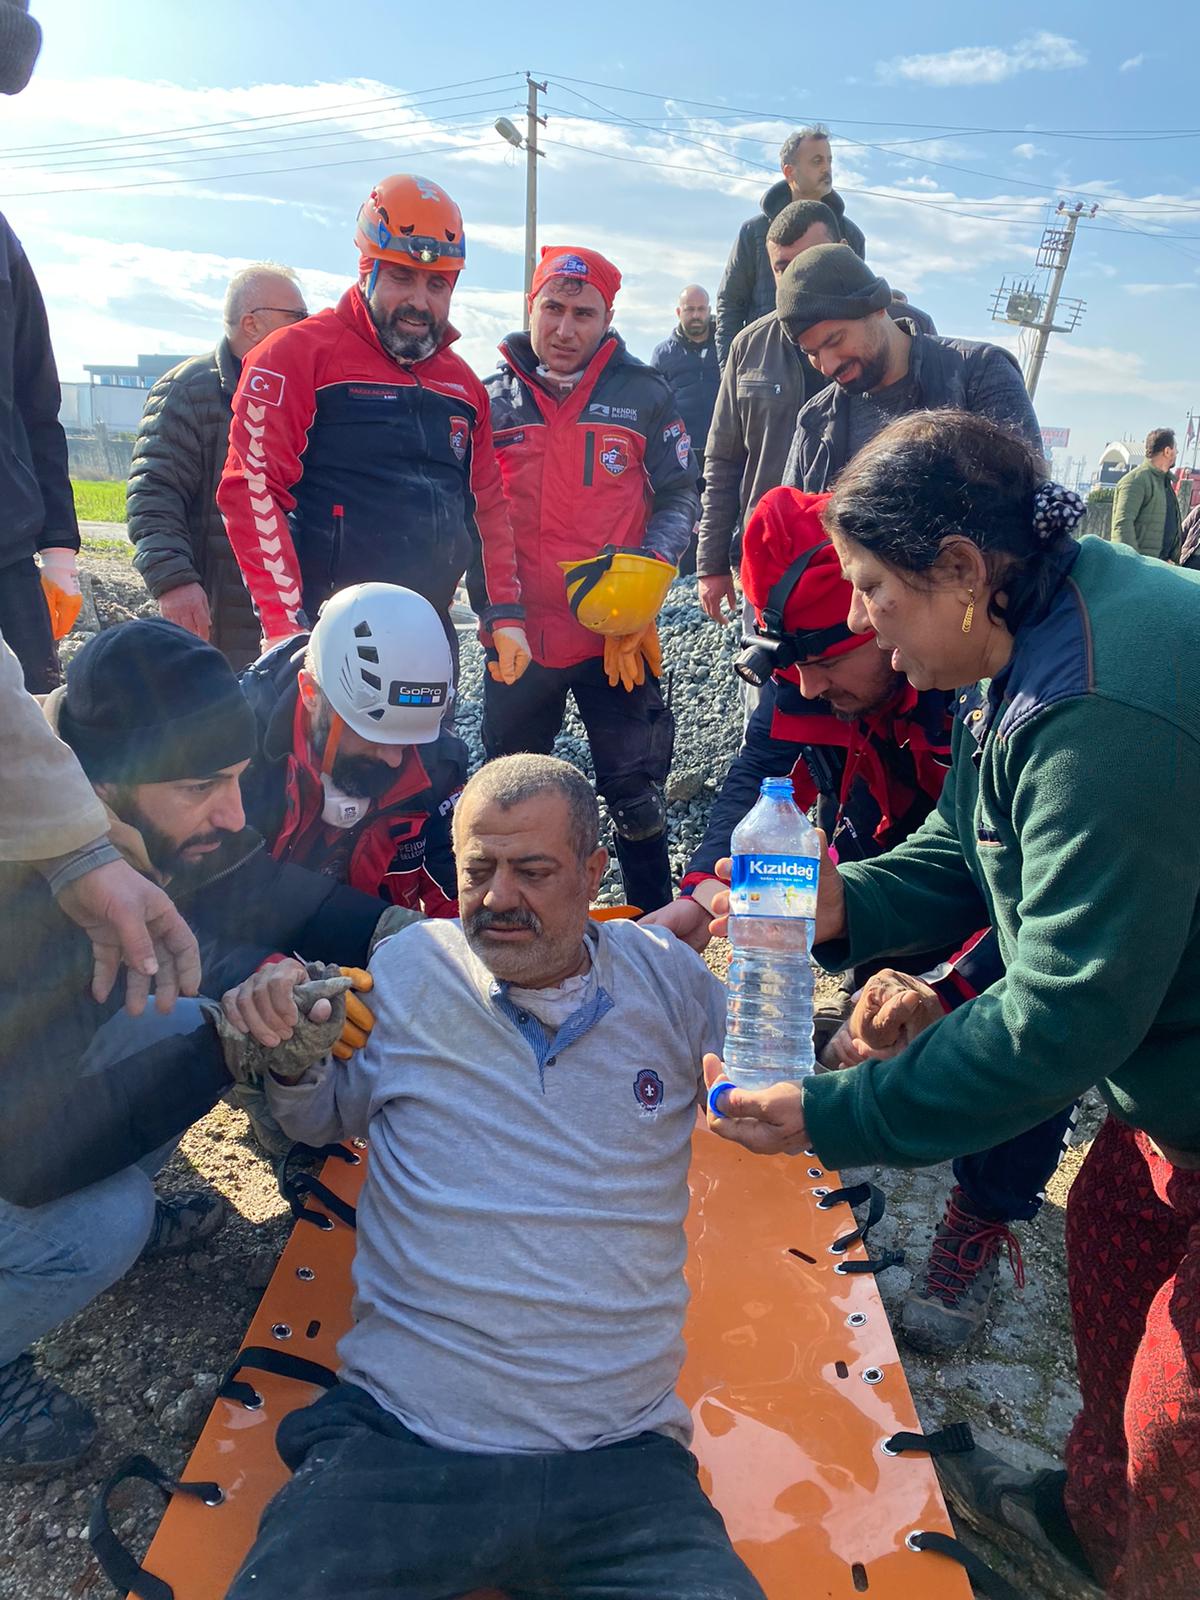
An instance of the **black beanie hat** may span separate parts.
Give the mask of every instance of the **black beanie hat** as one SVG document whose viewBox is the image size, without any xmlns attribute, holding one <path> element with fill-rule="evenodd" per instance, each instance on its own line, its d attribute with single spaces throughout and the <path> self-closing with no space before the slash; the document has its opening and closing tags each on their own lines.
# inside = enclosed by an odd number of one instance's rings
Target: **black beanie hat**
<svg viewBox="0 0 1200 1600">
<path fill-rule="evenodd" d="M 72 748 L 92 783 L 140 784 L 204 777 L 250 758 L 256 747 L 256 723 L 232 669 L 219 651 L 179 626 L 161 619 L 132 620 L 99 632 L 69 663 L 59 717 L 59 735 Z"/>
<path fill-rule="evenodd" d="M 38 23 L 28 15 L 28 0 L 0 0 L 0 92 L 10 96 L 21 92 L 29 82 L 42 42 L 42 32 Z"/>
<path fill-rule="evenodd" d="M 884 279 L 875 275 L 847 244 L 839 243 L 815 246 L 802 252 L 787 265 L 778 284 L 776 302 L 777 314 L 792 339 L 798 339 L 810 328 L 824 321 L 858 319 L 888 307 L 892 300 L 890 287 Z"/>
</svg>

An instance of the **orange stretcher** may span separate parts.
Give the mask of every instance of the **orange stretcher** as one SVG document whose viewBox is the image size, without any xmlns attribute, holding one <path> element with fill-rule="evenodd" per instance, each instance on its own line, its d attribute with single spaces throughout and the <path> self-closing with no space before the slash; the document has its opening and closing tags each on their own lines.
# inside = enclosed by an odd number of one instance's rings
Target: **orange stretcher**
<svg viewBox="0 0 1200 1600">
<path fill-rule="evenodd" d="M 690 1182 L 687 1353 L 680 1388 L 693 1416 L 702 1477 L 740 1553 L 771 1599 L 971 1600 L 964 1569 L 935 1548 L 920 1548 L 921 1534 L 936 1544 L 951 1531 L 931 1461 L 885 1448 L 891 1435 L 920 1427 L 883 1306 L 848 1204 L 836 1197 L 838 1178 L 812 1158 L 757 1158 L 697 1127 Z M 254 1537 L 262 1507 L 288 1476 L 273 1444 L 283 1415 L 316 1399 L 337 1363 L 335 1343 L 349 1325 L 354 1206 L 366 1169 L 366 1147 L 357 1143 L 327 1160 L 303 1203 L 310 1219 L 297 1222 L 246 1336 L 242 1355 L 298 1357 L 290 1376 L 245 1365 L 222 1390 L 184 1474 L 184 1484 L 209 1486 L 205 1495 L 174 1493 L 130 1595 L 156 1600 L 221 1600 Z M 469 1600 L 503 1600 L 480 1591 Z M 310 1362 L 315 1382 L 302 1381 Z"/>
</svg>

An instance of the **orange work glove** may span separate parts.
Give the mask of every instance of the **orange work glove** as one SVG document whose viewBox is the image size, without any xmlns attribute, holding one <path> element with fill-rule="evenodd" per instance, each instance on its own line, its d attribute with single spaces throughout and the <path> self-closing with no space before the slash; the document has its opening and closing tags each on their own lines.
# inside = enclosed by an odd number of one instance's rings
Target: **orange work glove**
<svg viewBox="0 0 1200 1600">
<path fill-rule="evenodd" d="M 657 678 L 662 676 L 662 651 L 656 621 L 652 620 L 641 637 L 640 650 L 646 665 L 651 674 Z"/>
<path fill-rule="evenodd" d="M 495 628 L 492 634 L 493 647 L 497 654 L 498 660 L 488 662 L 488 671 L 495 681 L 511 685 L 521 677 L 531 661 L 531 654 L 525 631 L 518 625 L 508 625 Z"/>
<path fill-rule="evenodd" d="M 619 685 L 629 692 L 644 681 L 645 668 L 640 646 L 642 636 L 641 632 L 631 634 L 606 636 L 604 642 L 604 668 L 609 685 L 614 688 Z"/>
<path fill-rule="evenodd" d="M 645 629 L 631 634 L 605 637 L 604 666 L 610 686 L 615 687 L 619 684 L 628 692 L 644 682 L 647 666 L 656 677 L 661 674 L 662 657 L 656 622 L 652 620 Z"/>
<path fill-rule="evenodd" d="M 53 637 L 56 642 L 65 637 L 71 630 L 78 618 L 82 605 L 82 596 L 78 579 L 75 551 L 64 548 L 50 548 L 40 553 L 42 588 L 50 615 Z"/>
<path fill-rule="evenodd" d="M 356 1050 L 362 1048 L 366 1043 L 375 1021 L 373 1011 L 357 996 L 369 992 L 373 987 L 373 979 L 370 973 L 363 969 L 351 967 L 340 967 L 341 974 L 351 980 L 351 989 L 346 995 L 346 1020 L 339 1038 L 332 1047 L 332 1053 L 338 1060 L 347 1061 Z"/>
</svg>

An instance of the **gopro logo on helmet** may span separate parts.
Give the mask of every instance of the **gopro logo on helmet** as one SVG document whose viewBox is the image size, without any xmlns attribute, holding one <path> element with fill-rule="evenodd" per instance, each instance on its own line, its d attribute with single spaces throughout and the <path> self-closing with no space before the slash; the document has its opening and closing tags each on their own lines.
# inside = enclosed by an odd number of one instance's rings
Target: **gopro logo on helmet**
<svg viewBox="0 0 1200 1600">
<path fill-rule="evenodd" d="M 444 683 L 430 684 L 408 683 L 396 680 L 391 683 L 388 698 L 389 706 L 419 706 L 438 707 L 446 704 L 448 685 Z"/>
</svg>

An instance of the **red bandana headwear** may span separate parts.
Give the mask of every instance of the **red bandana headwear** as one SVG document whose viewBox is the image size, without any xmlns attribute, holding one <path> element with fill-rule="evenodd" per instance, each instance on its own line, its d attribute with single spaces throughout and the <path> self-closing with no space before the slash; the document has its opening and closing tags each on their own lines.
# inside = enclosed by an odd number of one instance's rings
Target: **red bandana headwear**
<svg viewBox="0 0 1200 1600">
<path fill-rule="evenodd" d="M 611 311 L 615 297 L 621 286 L 621 275 L 617 267 L 597 251 L 578 247 L 560 246 L 544 246 L 533 276 L 530 297 L 531 304 L 547 281 L 557 277 L 575 278 L 594 287 L 602 296 L 607 310 Z"/>
</svg>

